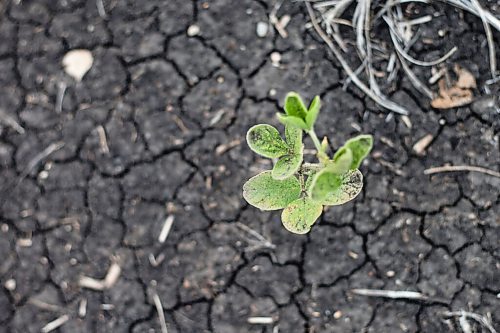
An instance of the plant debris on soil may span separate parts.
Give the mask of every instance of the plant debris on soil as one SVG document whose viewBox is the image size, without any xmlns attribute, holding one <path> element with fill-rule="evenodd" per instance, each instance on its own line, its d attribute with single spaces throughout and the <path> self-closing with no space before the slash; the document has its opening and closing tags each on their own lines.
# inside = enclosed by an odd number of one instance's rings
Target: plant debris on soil
<svg viewBox="0 0 500 333">
<path fill-rule="evenodd" d="M 433 19 L 420 25 L 419 39 L 412 45 L 411 58 L 433 61 L 457 47 L 434 71 L 422 66 L 412 67 L 417 77 L 443 85 L 439 97 L 455 103 L 450 109 L 433 109 L 429 97 L 417 91 L 406 75 L 397 75 L 382 89 L 392 102 L 411 110 L 405 117 L 389 113 L 358 89 L 309 24 L 309 15 L 304 1 L 241 0 L 185 1 L 101 1 L 9 0 L 0 2 L 0 283 L 0 333 L 158 332 L 271 333 L 370 332 L 500 332 L 500 177 L 499 116 L 498 80 L 492 78 L 487 37 L 481 17 L 442 3 L 400 5 L 403 12 Z M 333 151 L 349 138 L 364 132 L 374 135 L 374 151 L 362 166 L 365 187 L 357 200 L 325 211 L 310 235 L 292 235 L 281 226 L 279 214 L 250 208 L 242 198 L 241 187 L 247 178 L 272 165 L 252 153 L 243 143 L 246 131 L 255 123 L 279 124 L 275 116 L 290 89 L 309 99 L 318 94 L 326 108 L 316 130 L 320 137 L 332 133 L 330 144 Z M 75 50 L 85 50 L 86 66 L 70 70 L 63 58 Z M 478 1 L 496 17 L 500 16 L 498 4 L 491 1 Z M 460 73 L 453 71 L 455 63 L 474 77 L 476 88 Z M 391 38 L 383 26 L 370 29 L 376 35 L 385 32 L 387 44 Z M 384 56 L 372 44 L 374 60 Z M 498 44 L 498 31 L 491 26 L 492 39 Z M 386 69 L 375 67 L 372 72 L 375 77 Z M 467 97 L 467 104 L 455 101 Z"/>
</svg>

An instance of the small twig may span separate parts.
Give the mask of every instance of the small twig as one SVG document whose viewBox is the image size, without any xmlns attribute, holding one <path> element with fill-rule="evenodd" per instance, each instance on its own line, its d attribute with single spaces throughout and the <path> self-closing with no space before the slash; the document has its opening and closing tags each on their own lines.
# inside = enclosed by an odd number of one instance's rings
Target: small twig
<svg viewBox="0 0 500 333">
<path fill-rule="evenodd" d="M 249 324 L 264 325 L 268 325 L 274 323 L 274 318 L 270 317 L 250 317 L 246 319 Z"/>
<path fill-rule="evenodd" d="M 110 151 L 109 148 L 107 141 L 106 133 L 104 127 L 101 125 L 100 124 L 97 128 L 97 130 L 99 138 L 99 142 L 101 150 L 104 154 L 109 154 Z"/>
<path fill-rule="evenodd" d="M 166 256 L 162 253 L 156 258 L 154 254 L 150 253 L 148 257 L 150 263 L 152 267 L 157 267 L 164 261 L 165 257 Z"/>
<path fill-rule="evenodd" d="M 65 82 L 63 81 L 58 84 L 58 91 L 56 101 L 55 109 L 56 113 L 61 113 L 62 111 L 62 106 L 67 86 Z"/>
<path fill-rule="evenodd" d="M 183 133 L 189 133 L 189 130 L 184 123 L 181 118 L 174 114 L 172 117 L 174 121 L 179 128 Z"/>
<path fill-rule="evenodd" d="M 166 326 L 165 316 L 163 311 L 163 307 L 160 299 L 158 295 L 159 294 L 154 293 L 152 297 L 153 297 L 153 299 L 160 323 L 162 333 L 168 333 L 167 324 Z"/>
<path fill-rule="evenodd" d="M 41 328 L 41 332 L 44 333 L 48 333 L 58 328 L 64 324 L 70 319 L 69 315 L 66 314 L 62 316 L 51 322 L 50 322 Z"/>
<path fill-rule="evenodd" d="M 418 25 L 420 24 L 427 23 L 433 20 L 431 15 L 426 15 L 415 19 L 409 20 L 402 22 L 398 22 L 398 24 L 408 26 Z"/>
<path fill-rule="evenodd" d="M 58 142 L 50 144 L 46 149 L 45 149 L 34 157 L 28 164 L 26 168 L 22 174 L 24 177 L 30 173 L 41 161 L 49 156 L 56 151 L 60 149 L 64 146 L 64 142 Z"/>
<path fill-rule="evenodd" d="M 29 161 L 26 168 L 22 172 L 14 186 L 14 191 L 28 175 L 40 162 L 49 156 L 56 151 L 60 149 L 64 146 L 64 142 L 57 142 L 51 144 L 45 149 L 41 152 L 36 155 L 33 159 Z M 11 183 L 5 187 L 7 188 L 14 184 Z M 1 202 L 4 200 L 0 200 L 0 204 Z"/>
<path fill-rule="evenodd" d="M 216 111 L 214 115 L 209 122 L 209 126 L 211 126 L 211 127 L 217 124 L 222 118 L 226 113 L 226 111 L 225 109 L 221 109 L 217 111 Z M 175 117 L 174 120 L 175 122 Z"/>
<path fill-rule="evenodd" d="M 113 304 L 105 303 L 100 305 L 100 309 L 104 310 L 105 311 L 110 311 L 115 309 L 115 305 Z"/>
<path fill-rule="evenodd" d="M 284 1 L 278 1 L 274 6 L 269 15 L 269 22 L 275 27 L 279 34 L 282 38 L 287 38 L 288 34 L 285 28 L 289 21 L 290 20 L 283 17 L 280 19 L 277 18 L 277 13 L 281 6 L 283 2 Z"/>
<path fill-rule="evenodd" d="M 415 153 L 419 155 L 423 154 L 432 141 L 433 141 L 434 137 L 432 134 L 427 134 L 424 136 L 415 143 L 412 148 Z"/>
<path fill-rule="evenodd" d="M 446 68 L 443 67 L 430 77 L 428 81 L 429 84 L 435 84 L 446 72 Z"/>
<path fill-rule="evenodd" d="M 500 178 L 500 172 L 499 172 L 481 167 L 477 166 L 472 166 L 462 165 L 456 166 L 449 165 L 451 166 L 444 166 L 428 168 L 429 169 L 424 170 L 424 174 L 428 175 L 433 174 L 445 172 L 457 172 L 464 171 L 477 172 L 489 175 L 495 177 Z"/>
<path fill-rule="evenodd" d="M 101 18 L 106 19 L 107 17 L 107 15 L 105 11 L 104 5 L 102 0 L 96 0 L 96 4 L 99 15 Z"/>
<path fill-rule="evenodd" d="M 256 231 L 247 226 L 246 225 L 239 222 L 235 222 L 234 225 L 254 238 L 254 240 L 246 238 L 250 242 L 256 242 L 259 244 L 246 248 L 247 252 L 250 249 L 257 249 L 263 247 L 273 249 L 277 248 L 276 247 L 273 243 Z"/>
<path fill-rule="evenodd" d="M 391 171 L 395 173 L 396 175 L 405 177 L 407 174 L 395 165 L 381 158 L 376 158 L 376 161 L 380 163 L 382 166 L 386 167 Z"/>
<path fill-rule="evenodd" d="M 84 318 L 86 316 L 87 310 L 87 300 L 88 299 L 84 298 L 80 301 L 78 311 L 78 315 L 80 318 Z"/>
<path fill-rule="evenodd" d="M 472 330 L 472 328 L 468 321 L 466 316 L 463 315 L 459 317 L 459 322 L 460 326 L 462 329 L 464 333 L 473 333 Z"/>
<path fill-rule="evenodd" d="M 59 306 L 47 303 L 40 300 L 34 298 L 30 298 L 28 301 L 28 303 L 38 308 L 46 311 L 57 312 L 64 312 L 63 308 L 62 308 Z"/>
<path fill-rule="evenodd" d="M 465 311 L 461 310 L 462 311 L 446 311 L 442 313 L 443 316 L 448 317 L 470 318 L 476 321 L 485 327 L 492 333 L 497 333 L 497 332 L 492 325 L 488 319 L 484 316 L 479 315 L 475 313 Z"/>
<path fill-rule="evenodd" d="M 166 240 L 173 224 L 174 220 L 174 215 L 168 215 L 162 227 L 158 240 L 160 243 L 164 243 Z"/>
<path fill-rule="evenodd" d="M 85 276 L 81 276 L 79 280 L 79 287 L 86 288 L 96 290 L 105 290 L 111 288 L 117 281 L 121 273 L 121 267 L 114 261 L 109 268 L 107 274 L 103 280 L 99 280 Z"/>
<path fill-rule="evenodd" d="M 424 301 L 434 301 L 444 303 L 448 303 L 443 300 L 434 299 L 419 292 L 409 291 L 394 291 L 390 290 L 368 289 L 352 289 L 351 292 L 357 295 L 372 297 L 380 297 L 394 299 L 404 299 Z"/>
<path fill-rule="evenodd" d="M 241 140 L 239 139 L 235 139 L 226 144 L 222 144 L 216 147 L 215 152 L 216 155 L 219 156 L 223 155 L 224 153 L 241 144 Z"/>
<path fill-rule="evenodd" d="M 24 128 L 12 117 L 4 112 L 4 111 L 0 109 L 0 122 L 2 122 L 9 126 L 13 129 L 20 134 L 24 134 L 25 132 Z"/>
</svg>

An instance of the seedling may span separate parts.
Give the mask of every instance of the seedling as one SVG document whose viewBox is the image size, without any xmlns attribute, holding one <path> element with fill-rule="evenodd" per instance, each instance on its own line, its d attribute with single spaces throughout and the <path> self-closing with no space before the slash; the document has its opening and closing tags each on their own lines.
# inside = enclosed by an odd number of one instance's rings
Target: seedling
<svg viewBox="0 0 500 333">
<path fill-rule="evenodd" d="M 286 96 L 284 109 L 285 113 L 277 113 L 278 118 L 285 126 L 285 140 L 276 128 L 267 124 L 258 124 L 249 129 L 246 139 L 249 146 L 255 153 L 275 160 L 273 169 L 265 171 L 249 179 L 243 186 L 243 196 L 248 203 L 262 210 L 276 210 L 283 209 L 281 217 L 284 227 L 291 232 L 299 234 L 304 234 L 308 232 L 321 214 L 324 206 L 340 205 L 354 199 L 361 191 L 363 184 L 363 175 L 358 169 L 364 159 L 369 153 L 372 148 L 373 140 L 371 135 L 360 135 L 349 140 L 331 157 L 327 154 L 328 142 L 326 137 L 320 142 L 313 128 L 320 110 L 320 98 L 316 95 L 307 109 L 298 93 L 290 92 Z M 315 146 L 318 163 L 308 163 L 303 161 L 303 133 L 309 134 Z"/>
</svg>

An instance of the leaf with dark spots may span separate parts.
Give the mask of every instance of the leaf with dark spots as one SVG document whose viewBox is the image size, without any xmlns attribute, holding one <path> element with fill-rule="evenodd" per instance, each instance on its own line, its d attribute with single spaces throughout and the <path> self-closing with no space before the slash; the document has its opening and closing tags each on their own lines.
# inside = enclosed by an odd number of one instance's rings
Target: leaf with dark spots
<svg viewBox="0 0 500 333">
<path fill-rule="evenodd" d="M 340 205 L 348 202 L 354 199 L 361 192 L 363 185 L 363 176 L 359 170 L 352 170 L 340 175 L 330 172 L 327 170 L 323 170 L 314 176 L 310 184 L 308 191 L 312 198 L 323 205 Z"/>
<path fill-rule="evenodd" d="M 293 233 L 300 234 L 304 234 L 310 231 L 311 227 L 316 221 L 322 213 L 322 205 L 314 201 L 308 197 L 303 197 L 291 202 L 283 211 L 281 217 L 282 219 L 282 223 L 287 230 Z"/>
<path fill-rule="evenodd" d="M 265 171 L 248 180 L 243 186 L 243 197 L 248 203 L 262 210 L 276 210 L 286 207 L 291 202 L 299 198 L 301 191 L 301 187 L 300 183 L 296 177 L 292 177 L 282 180 L 277 180 L 273 178 L 270 171 Z"/>
<path fill-rule="evenodd" d="M 373 137 L 370 135 L 360 135 L 351 139 L 350 139 L 345 143 L 343 147 L 338 150 L 334 156 L 334 161 L 338 158 L 340 154 L 343 154 L 343 148 L 345 147 L 349 148 L 352 152 L 352 160 L 350 168 L 352 170 L 358 169 L 362 162 L 364 158 L 368 155 L 371 150 L 373 146 Z"/>
<path fill-rule="evenodd" d="M 281 138 L 280 134 L 277 129 L 270 125 L 264 124 L 260 124 L 254 126 L 248 130 L 246 138 L 249 146 L 253 151 L 262 156 L 270 158 L 277 158 L 282 156 L 288 153 L 289 148 L 285 141 Z"/>
<path fill-rule="evenodd" d="M 287 155 L 280 157 L 274 166 L 272 173 L 272 177 L 275 179 L 282 180 L 292 176 L 298 171 L 302 163 L 303 156 L 301 151 L 299 154 L 293 154 Z"/>
</svg>

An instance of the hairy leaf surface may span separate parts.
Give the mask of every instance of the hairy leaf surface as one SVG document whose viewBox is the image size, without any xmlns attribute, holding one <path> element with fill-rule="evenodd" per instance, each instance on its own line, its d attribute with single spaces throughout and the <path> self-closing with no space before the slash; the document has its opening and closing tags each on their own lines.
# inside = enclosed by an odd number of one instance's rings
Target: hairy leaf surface
<svg viewBox="0 0 500 333">
<path fill-rule="evenodd" d="M 280 157 L 276 164 L 274 166 L 272 172 L 272 177 L 275 179 L 282 180 L 292 176 L 296 172 L 298 171 L 302 163 L 303 157 L 302 152 L 295 154 L 287 155 Z"/>
<path fill-rule="evenodd" d="M 340 205 L 350 201 L 356 197 L 361 192 L 363 185 L 363 176 L 359 170 L 351 170 L 343 174 L 336 174 L 325 169 L 314 175 L 310 184 L 309 192 L 312 199 L 324 205 Z"/>
<path fill-rule="evenodd" d="M 303 197 L 291 202 L 283 211 L 281 216 L 284 227 L 292 233 L 300 234 L 304 234 L 310 231 L 311 227 L 316 221 L 322 213 L 322 205 L 314 201 L 308 197 Z"/>
<path fill-rule="evenodd" d="M 314 125 L 320 110 L 321 105 L 320 98 L 319 96 L 315 96 L 310 105 L 306 117 L 305 121 L 307 125 L 310 129 L 312 129 Z"/>
<path fill-rule="evenodd" d="M 276 210 L 286 207 L 291 202 L 299 198 L 301 191 L 301 186 L 299 180 L 295 177 L 290 177 L 284 180 L 277 180 L 273 178 L 270 171 L 265 171 L 249 179 L 243 186 L 243 197 L 248 203 L 262 210 Z"/>
<path fill-rule="evenodd" d="M 348 147 L 352 152 L 353 157 L 352 162 L 350 168 L 352 170 L 358 169 L 362 162 L 364 158 L 368 155 L 372 148 L 373 144 L 373 137 L 370 135 L 360 135 L 348 140 L 341 149 L 338 150 L 334 156 L 334 161 L 337 157 L 337 155 L 341 153 L 343 147 Z"/>
<path fill-rule="evenodd" d="M 277 158 L 282 156 L 288 153 L 288 146 L 285 141 L 281 138 L 280 134 L 277 129 L 270 125 L 264 124 L 260 124 L 252 127 L 248 130 L 247 135 L 247 142 L 249 146 L 253 151 L 262 156 L 270 158 Z"/>
<path fill-rule="evenodd" d="M 307 131 L 308 127 L 303 119 L 293 116 L 289 116 L 281 113 L 277 113 L 278 120 L 286 126 L 294 127 L 300 129 Z"/>
<path fill-rule="evenodd" d="M 306 118 L 307 110 L 300 96 L 295 92 L 290 92 L 286 95 L 284 108 L 287 115 L 297 117 L 304 120 Z"/>
</svg>

